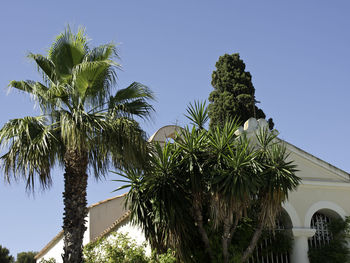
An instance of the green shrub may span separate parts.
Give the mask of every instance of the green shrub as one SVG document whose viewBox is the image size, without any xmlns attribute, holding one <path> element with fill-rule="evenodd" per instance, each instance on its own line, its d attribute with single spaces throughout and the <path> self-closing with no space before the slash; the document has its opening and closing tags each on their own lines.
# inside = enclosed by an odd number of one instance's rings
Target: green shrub
<svg viewBox="0 0 350 263">
<path fill-rule="evenodd" d="M 85 263 L 173 263 L 177 261 L 171 250 L 164 254 L 157 254 L 154 250 L 149 258 L 145 253 L 146 246 L 146 242 L 140 246 L 136 244 L 135 240 L 131 239 L 127 234 L 114 233 L 108 237 L 89 244 L 85 246 L 84 251 Z"/>
<path fill-rule="evenodd" d="M 44 259 L 41 259 L 39 263 L 56 263 L 56 260 L 53 258 L 49 258 L 48 260 Z"/>
<path fill-rule="evenodd" d="M 0 263 L 12 263 L 14 262 L 14 258 L 11 254 L 10 256 L 10 252 L 7 248 L 0 245 Z"/>
<path fill-rule="evenodd" d="M 29 251 L 25 252 L 21 252 L 17 254 L 16 262 L 14 263 L 36 263 L 35 256 L 38 253 L 33 251 L 32 251 Z"/>
</svg>

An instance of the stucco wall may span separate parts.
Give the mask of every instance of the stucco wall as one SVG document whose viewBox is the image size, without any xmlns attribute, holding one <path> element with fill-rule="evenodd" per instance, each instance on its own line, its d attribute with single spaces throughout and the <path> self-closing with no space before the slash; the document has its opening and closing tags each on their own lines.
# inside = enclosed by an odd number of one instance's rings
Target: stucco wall
<svg viewBox="0 0 350 263">
<path fill-rule="evenodd" d="M 322 162 L 325 167 L 329 166 L 329 170 L 325 168 L 321 166 L 320 167 L 321 161 L 317 163 L 311 161 L 307 159 L 307 155 L 302 153 L 302 152 L 298 154 L 291 152 L 292 148 L 287 146 L 287 149 L 290 153 L 289 159 L 294 161 L 297 166 L 298 171 L 296 174 L 300 177 L 304 179 L 319 180 L 323 181 L 336 182 L 346 182 L 347 180 L 342 176 L 338 175 L 336 170 L 326 163 Z"/>
<path fill-rule="evenodd" d="M 47 260 L 51 258 L 55 258 L 57 263 L 63 263 L 62 258 L 61 256 L 63 252 L 63 233 L 50 247 L 45 253 L 36 260 L 36 262 L 40 262 L 43 258 Z M 90 223 L 89 225 L 90 219 L 90 215 L 88 212 L 88 215 L 85 220 L 86 220 L 86 224 L 85 224 L 87 228 L 86 232 L 84 234 L 83 241 L 83 245 L 85 245 L 90 242 L 89 234 L 90 232 Z"/>
<path fill-rule="evenodd" d="M 111 226 L 115 221 L 123 215 L 126 211 L 124 208 L 124 195 L 116 198 L 103 202 L 97 205 L 92 206 L 90 209 L 90 240 L 93 240 L 101 234 L 105 230 Z"/>
<path fill-rule="evenodd" d="M 63 252 L 63 240 L 61 237 L 54 246 L 50 249 L 45 254 L 38 258 L 36 262 L 40 262 L 42 259 L 46 259 L 47 260 L 51 258 L 53 258 L 55 259 L 57 263 L 62 263 L 63 261 L 61 255 Z"/>
<path fill-rule="evenodd" d="M 298 216 L 300 220 L 301 225 L 293 227 L 310 227 L 310 221 L 313 214 L 319 210 L 323 209 L 327 209 L 332 211 L 343 217 L 346 215 L 350 215 L 350 203 L 348 197 L 350 198 L 350 187 L 346 188 L 342 185 L 333 187 L 316 185 L 317 186 L 309 185 L 300 185 L 297 191 L 291 193 L 289 198 L 289 202 L 295 209 Z"/>
<path fill-rule="evenodd" d="M 51 248 L 46 251 L 43 255 L 39 257 L 39 258 L 35 261 L 39 263 L 42 259 L 49 260 L 47 259 L 53 258 L 55 259 L 57 263 L 61 263 L 63 262 L 62 258 L 63 248 L 63 235 L 61 235 L 61 237 L 57 239 L 55 243 L 53 244 L 52 244 Z M 89 241 L 89 230 L 88 228 L 84 235 L 83 241 L 83 245 L 86 245 Z M 87 221 L 86 226 L 88 226 L 88 218 Z"/>
<path fill-rule="evenodd" d="M 288 201 L 290 207 L 289 212 L 291 218 L 293 217 L 294 224 L 293 227 L 310 227 L 311 216 L 316 212 L 323 209 L 335 212 L 337 214 L 342 217 L 350 214 L 350 204 L 347 197 L 350 197 L 350 182 L 348 174 L 329 164 L 299 149 L 292 145 L 287 144 L 287 149 L 290 153 L 290 158 L 297 166 L 298 171 L 297 174 L 302 180 L 296 191 L 290 193 Z"/>
</svg>

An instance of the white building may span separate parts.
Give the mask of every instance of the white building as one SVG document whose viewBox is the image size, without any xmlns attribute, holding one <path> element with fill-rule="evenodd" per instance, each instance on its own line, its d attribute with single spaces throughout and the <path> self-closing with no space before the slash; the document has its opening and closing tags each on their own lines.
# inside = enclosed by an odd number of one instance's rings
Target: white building
<svg viewBox="0 0 350 263">
<path fill-rule="evenodd" d="M 311 238 L 316 234 L 318 242 L 322 242 L 329 237 L 324 233 L 326 229 L 315 229 L 314 225 L 318 225 L 322 227 L 322 223 L 330 218 L 338 217 L 343 218 L 350 215 L 350 202 L 348 201 L 350 196 L 350 175 L 345 172 L 289 143 L 284 142 L 290 154 L 290 158 L 296 163 L 298 171 L 297 174 L 302 180 L 296 191 L 290 193 L 288 201 L 283 204 L 284 211 L 286 215 L 286 228 L 290 229 L 294 239 L 293 250 L 289 259 L 282 259 L 278 262 L 305 263 L 309 262 L 307 254 L 309 244 L 317 241 Z M 142 231 L 129 223 L 129 212 L 125 210 L 123 205 L 124 195 L 102 201 L 89 207 L 87 223 L 87 230 L 84 237 L 84 245 L 114 231 L 128 232 L 131 237 L 141 243 L 145 240 Z M 63 231 L 51 240 L 36 256 L 37 262 L 44 258 L 47 259 L 53 257 L 59 262 L 62 262 L 61 255 L 63 251 Z M 174 137 L 176 131 L 181 128 L 172 125 L 163 127 L 151 136 L 150 140 L 155 141 L 164 142 Z M 253 133 L 261 126 L 266 125 L 266 121 L 262 120 L 249 119 L 245 124 L 244 128 L 240 129 L 240 132 Z"/>
</svg>

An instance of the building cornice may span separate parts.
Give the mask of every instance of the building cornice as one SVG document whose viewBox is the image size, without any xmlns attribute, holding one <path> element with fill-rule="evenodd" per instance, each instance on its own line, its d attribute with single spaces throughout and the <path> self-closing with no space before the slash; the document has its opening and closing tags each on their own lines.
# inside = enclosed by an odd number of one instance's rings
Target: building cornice
<svg viewBox="0 0 350 263">
<path fill-rule="evenodd" d="M 306 188 L 313 188 L 332 189 L 345 189 L 350 190 L 350 181 L 349 183 L 345 182 L 339 182 L 325 181 L 307 180 L 303 179 L 300 184 L 299 187 Z"/>
</svg>

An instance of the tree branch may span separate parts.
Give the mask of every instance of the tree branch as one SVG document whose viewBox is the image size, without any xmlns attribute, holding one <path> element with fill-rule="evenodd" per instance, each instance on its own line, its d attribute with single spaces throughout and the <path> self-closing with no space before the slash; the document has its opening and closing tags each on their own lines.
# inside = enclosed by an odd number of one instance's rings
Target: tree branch
<svg viewBox="0 0 350 263">
<path fill-rule="evenodd" d="M 246 262 L 247 260 L 250 256 L 254 250 L 260 237 L 261 236 L 264 224 L 263 219 L 254 233 L 254 234 L 249 245 L 244 252 L 242 258 L 242 262 Z"/>
<path fill-rule="evenodd" d="M 195 221 L 197 222 L 198 229 L 200 234 L 202 238 L 202 240 L 205 246 L 205 248 L 210 260 L 210 262 L 213 262 L 214 257 L 210 246 L 210 242 L 207 234 L 204 228 L 203 223 L 203 217 L 200 209 L 198 205 L 199 204 L 193 204 L 194 208 Z"/>
</svg>

